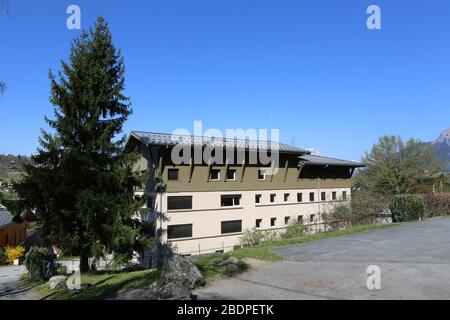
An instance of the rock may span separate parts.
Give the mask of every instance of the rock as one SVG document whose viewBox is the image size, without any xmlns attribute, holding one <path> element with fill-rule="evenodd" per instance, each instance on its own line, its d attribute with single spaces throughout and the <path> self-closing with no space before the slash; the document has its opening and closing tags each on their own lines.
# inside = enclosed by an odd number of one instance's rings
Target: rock
<svg viewBox="0 0 450 320">
<path fill-rule="evenodd" d="M 152 284 L 149 288 L 147 298 L 151 300 L 189 300 L 194 299 L 190 291 L 205 284 L 205 280 L 196 266 L 187 258 L 178 255 L 174 255 L 169 257 L 163 268 L 160 279 Z"/>
<path fill-rule="evenodd" d="M 230 257 L 225 260 L 224 260 L 217 265 L 220 267 L 225 267 L 229 265 L 237 265 L 239 260 L 235 257 L 232 256 Z"/>
<path fill-rule="evenodd" d="M 163 269 L 162 274 L 167 278 L 175 280 L 179 279 L 182 280 L 187 280 L 190 289 L 194 289 L 200 286 L 205 285 L 205 281 L 201 273 L 197 267 L 187 258 L 177 255 L 175 255 L 169 258 Z"/>
<path fill-rule="evenodd" d="M 229 264 L 225 266 L 226 271 L 228 275 L 233 275 L 239 272 L 240 270 L 240 268 L 235 264 Z"/>
<path fill-rule="evenodd" d="M 66 283 L 68 278 L 66 277 L 68 276 L 55 276 L 51 278 L 50 278 L 48 282 L 50 289 L 55 290 L 53 289 L 58 289 L 62 288 L 65 289 L 67 288 L 67 284 Z"/>
</svg>

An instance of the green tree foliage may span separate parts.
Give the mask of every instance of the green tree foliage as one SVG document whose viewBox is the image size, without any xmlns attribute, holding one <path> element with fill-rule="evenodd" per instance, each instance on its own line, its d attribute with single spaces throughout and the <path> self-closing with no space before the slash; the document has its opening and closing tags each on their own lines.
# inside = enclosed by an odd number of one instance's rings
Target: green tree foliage
<svg viewBox="0 0 450 320">
<path fill-rule="evenodd" d="M 444 170 L 444 163 L 436 158 L 435 150 L 429 145 L 413 139 L 408 140 L 406 143 L 399 137 L 393 136 L 384 136 L 379 139 L 378 143 L 374 145 L 370 153 L 366 153 L 363 162 L 367 166 L 356 175 L 356 184 L 374 193 L 388 195 L 411 193 L 414 187 L 426 181 L 429 181 L 442 175 Z"/>
<path fill-rule="evenodd" d="M 52 129 L 52 133 L 42 130 L 38 152 L 33 158 L 34 164 L 25 165 L 26 175 L 22 181 L 14 184 L 23 207 L 37 210 L 38 219 L 43 223 L 43 229 L 46 239 L 59 247 L 67 254 L 80 255 L 80 269 L 83 273 L 89 270 L 88 258 L 110 252 L 131 257 L 133 251 L 139 248 L 139 230 L 133 217 L 143 202 L 134 197 L 134 190 L 142 185 L 142 178 L 133 173 L 131 166 L 137 158 L 136 153 L 125 154 L 122 149 L 124 139 L 116 140 L 122 129 L 123 124 L 131 113 L 131 105 L 128 98 L 122 94 L 125 82 L 124 75 L 125 69 L 121 53 L 114 47 L 108 25 L 103 18 L 99 18 L 94 29 L 82 33 L 80 37 L 73 41 L 69 62 L 62 62 L 62 71 L 56 76 L 50 71 L 51 91 L 50 99 L 54 107 L 54 119 L 44 118 Z"/>
<path fill-rule="evenodd" d="M 394 222 L 399 222 L 416 221 L 423 217 L 425 213 L 426 209 L 426 203 L 424 199 L 421 195 L 409 194 L 402 195 L 398 195 L 394 196 L 390 203 L 389 207 L 391 211 Z"/>
</svg>

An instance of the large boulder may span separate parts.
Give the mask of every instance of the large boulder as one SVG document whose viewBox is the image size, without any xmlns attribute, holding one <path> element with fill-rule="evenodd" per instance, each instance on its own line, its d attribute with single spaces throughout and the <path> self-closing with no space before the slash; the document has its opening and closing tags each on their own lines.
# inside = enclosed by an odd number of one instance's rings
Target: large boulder
<svg viewBox="0 0 450 320">
<path fill-rule="evenodd" d="M 198 269 L 188 258 L 177 255 L 171 255 L 167 260 L 161 272 L 160 279 L 151 285 L 148 292 L 147 298 L 153 300 L 190 300 L 193 298 L 191 291 L 196 288 L 205 284 L 205 281 L 201 273 Z"/>
<path fill-rule="evenodd" d="M 48 282 L 50 289 L 54 290 L 55 289 L 66 289 L 67 287 L 67 279 L 69 279 L 65 276 L 55 276 L 51 278 L 50 278 Z"/>
</svg>

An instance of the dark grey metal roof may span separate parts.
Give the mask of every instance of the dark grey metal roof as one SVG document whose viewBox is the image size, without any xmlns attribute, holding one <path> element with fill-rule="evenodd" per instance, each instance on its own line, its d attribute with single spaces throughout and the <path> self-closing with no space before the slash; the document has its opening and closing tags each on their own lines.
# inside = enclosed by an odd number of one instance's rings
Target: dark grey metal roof
<svg viewBox="0 0 450 320">
<path fill-rule="evenodd" d="M 304 155 L 299 157 L 300 161 L 305 164 L 312 165 L 330 165 L 339 166 L 358 167 L 362 167 L 366 166 L 362 164 L 357 162 L 344 160 L 337 159 L 326 157 L 314 155 L 308 154 L 310 155 Z"/>
<path fill-rule="evenodd" d="M 6 227 L 11 224 L 13 220 L 13 216 L 9 211 L 4 208 L 0 207 L 0 229 Z"/>
<path fill-rule="evenodd" d="M 235 148 L 254 150 L 277 150 L 281 152 L 292 153 L 307 154 L 311 153 L 309 151 L 293 146 L 281 143 L 277 143 L 269 141 L 256 140 L 220 138 L 184 135 L 148 132 L 132 131 L 127 140 L 132 136 L 147 145 L 165 145 L 174 146 L 179 144 L 182 145 L 187 145 L 207 147 L 212 147 Z"/>
</svg>

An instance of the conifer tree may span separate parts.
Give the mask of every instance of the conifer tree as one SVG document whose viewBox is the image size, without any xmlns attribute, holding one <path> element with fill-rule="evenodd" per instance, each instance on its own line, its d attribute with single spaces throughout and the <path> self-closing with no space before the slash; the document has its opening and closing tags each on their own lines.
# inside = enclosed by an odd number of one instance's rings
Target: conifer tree
<svg viewBox="0 0 450 320">
<path fill-rule="evenodd" d="M 34 163 L 25 166 L 26 175 L 22 181 L 14 184 L 23 208 L 36 209 L 37 217 L 42 224 L 45 237 L 49 242 L 58 246 L 66 253 L 80 256 L 80 269 L 82 273 L 89 270 L 88 257 L 99 256 L 105 252 L 112 252 L 130 258 L 133 252 L 139 244 L 139 230 L 133 217 L 143 203 L 134 197 L 134 190 L 142 184 L 142 179 L 132 171 L 132 164 L 136 159 L 136 153 L 124 153 L 122 148 L 124 139 L 116 139 L 122 130 L 122 126 L 132 112 L 129 98 L 123 95 L 125 80 L 124 75 L 125 69 L 122 54 L 114 47 L 108 25 L 100 16 L 94 27 L 73 41 L 68 64 L 62 61 L 62 70 L 55 76 L 50 70 L 51 93 L 50 100 L 54 107 L 54 118 L 44 117 L 52 131 L 41 130 L 40 147 L 32 159 Z"/>
</svg>

